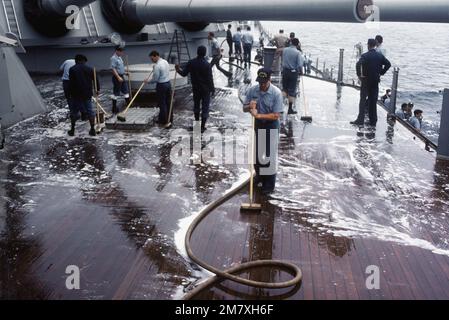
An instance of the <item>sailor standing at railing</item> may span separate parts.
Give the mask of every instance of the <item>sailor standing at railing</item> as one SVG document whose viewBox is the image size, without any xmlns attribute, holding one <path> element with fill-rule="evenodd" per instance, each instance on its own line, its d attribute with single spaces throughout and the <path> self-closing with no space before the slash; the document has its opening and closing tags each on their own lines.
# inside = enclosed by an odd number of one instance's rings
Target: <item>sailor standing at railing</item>
<svg viewBox="0 0 449 320">
<path fill-rule="evenodd" d="M 283 68 L 282 75 L 282 79 L 283 93 L 285 97 L 288 97 L 289 106 L 288 111 L 288 115 L 297 114 L 293 107 L 296 101 L 298 84 L 298 80 L 299 76 L 303 74 L 304 58 L 301 52 L 297 49 L 299 45 L 299 40 L 296 38 L 292 39 L 289 47 L 283 50 L 282 63 Z"/>
<path fill-rule="evenodd" d="M 376 51 L 377 43 L 375 39 L 368 39 L 368 52 L 362 55 L 356 66 L 357 74 L 361 82 L 359 109 L 359 113 L 356 120 L 350 123 L 354 125 L 363 126 L 365 122 L 365 116 L 366 104 L 368 100 L 370 126 L 375 127 L 377 124 L 378 119 L 377 114 L 377 104 L 379 93 L 379 84 L 381 77 L 391 68 L 391 63 L 380 53 Z"/>
</svg>

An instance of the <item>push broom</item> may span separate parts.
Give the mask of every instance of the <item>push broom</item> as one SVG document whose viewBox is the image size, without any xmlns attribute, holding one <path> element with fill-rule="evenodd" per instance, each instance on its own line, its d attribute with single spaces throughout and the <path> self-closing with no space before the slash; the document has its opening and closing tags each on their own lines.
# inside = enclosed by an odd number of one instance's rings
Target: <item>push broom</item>
<svg viewBox="0 0 449 320">
<path fill-rule="evenodd" d="M 241 211 L 260 211 L 263 209 L 262 208 L 261 204 L 258 204 L 254 202 L 254 163 L 255 161 L 254 157 L 256 152 L 255 145 L 255 119 L 256 118 L 252 117 L 252 128 L 251 135 L 252 133 L 251 144 L 251 151 L 250 172 L 250 188 L 249 203 L 243 203 L 241 206 Z"/>
<path fill-rule="evenodd" d="M 173 87 L 172 94 L 171 98 L 169 111 L 167 123 L 164 127 L 166 129 L 171 127 L 172 126 L 171 119 L 172 114 L 173 110 L 174 100 L 176 89 L 177 75 L 177 71 L 175 71 L 175 74 Z"/>
<path fill-rule="evenodd" d="M 97 134 L 101 133 L 100 118 L 100 109 L 98 99 L 98 90 L 97 79 L 97 75 L 96 68 L 94 68 L 94 81 L 95 99 L 96 105 L 96 132 Z"/>
<path fill-rule="evenodd" d="M 128 56 L 126 56 L 126 63 L 128 75 L 128 79 L 129 93 L 131 99 L 133 98 L 131 86 L 131 77 L 130 73 L 129 64 Z"/>
<path fill-rule="evenodd" d="M 126 122 L 126 115 L 129 110 L 145 85 L 146 85 L 147 82 L 151 77 L 153 73 L 152 71 L 147 78 L 148 79 L 145 79 L 132 99 L 126 108 L 123 112 L 117 115 L 117 120 L 121 122 Z"/>
<path fill-rule="evenodd" d="M 302 90 L 303 101 L 304 105 L 305 115 L 301 117 L 301 121 L 307 122 L 311 122 L 313 121 L 312 116 L 309 116 L 308 113 L 308 107 L 306 98 L 305 94 L 304 85 L 304 78 L 303 76 L 301 80 Z"/>
</svg>

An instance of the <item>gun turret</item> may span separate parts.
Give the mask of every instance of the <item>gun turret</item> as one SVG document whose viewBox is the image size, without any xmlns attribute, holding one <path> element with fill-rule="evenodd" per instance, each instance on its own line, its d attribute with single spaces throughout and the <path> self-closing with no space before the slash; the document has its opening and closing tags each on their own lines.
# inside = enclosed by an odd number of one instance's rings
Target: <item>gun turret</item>
<svg viewBox="0 0 449 320">
<path fill-rule="evenodd" d="M 27 19 L 33 26 L 36 30 L 45 35 L 54 37 L 63 36 L 69 31 L 66 26 L 66 20 L 69 15 L 66 11 L 69 6 L 74 5 L 81 8 L 97 0 L 24 0 L 24 12 Z"/>
</svg>

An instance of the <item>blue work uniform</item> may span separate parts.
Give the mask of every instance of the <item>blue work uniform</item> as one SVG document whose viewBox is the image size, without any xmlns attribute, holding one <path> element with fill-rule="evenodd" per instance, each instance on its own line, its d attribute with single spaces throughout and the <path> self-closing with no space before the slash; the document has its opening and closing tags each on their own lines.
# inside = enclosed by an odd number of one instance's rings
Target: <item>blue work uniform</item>
<svg viewBox="0 0 449 320">
<path fill-rule="evenodd" d="M 211 97 L 211 93 L 215 91 L 212 71 L 211 66 L 207 61 L 205 57 L 197 57 L 197 58 L 190 60 L 184 68 L 179 71 L 179 74 L 184 77 L 188 76 L 190 74 L 192 86 L 194 106 L 195 121 L 200 121 L 200 112 L 201 114 L 201 119 L 205 122 L 209 117 L 209 110 Z"/>
<path fill-rule="evenodd" d="M 243 53 L 245 65 L 249 65 L 250 68 L 251 64 L 251 54 L 254 41 L 254 38 L 252 34 L 248 31 L 249 32 L 245 32 L 242 36 L 243 52 Z"/>
<path fill-rule="evenodd" d="M 242 33 L 239 31 L 233 35 L 233 39 L 235 50 L 235 54 L 240 57 L 242 56 L 242 42 L 241 44 L 242 37 Z"/>
<path fill-rule="evenodd" d="M 69 82 L 70 94 L 72 99 L 71 114 L 71 119 L 75 121 L 79 119 L 80 113 L 85 112 L 89 118 L 94 118 L 96 114 L 95 113 L 92 106 L 92 98 L 94 89 L 93 86 L 93 82 L 95 78 L 94 74 L 94 70 L 90 67 L 83 63 L 78 63 L 70 69 L 69 74 Z M 100 83 L 97 77 L 97 90 L 100 91 Z"/>
<path fill-rule="evenodd" d="M 69 59 L 64 62 L 60 67 L 60 71 L 64 72 L 63 73 L 62 79 L 63 85 L 63 91 L 69 107 L 70 108 L 71 103 L 69 83 L 69 72 L 72 67 L 75 66 L 76 63 L 74 59 Z"/>
<path fill-rule="evenodd" d="M 279 136 L 280 121 L 256 120 L 256 160 L 255 167 L 257 178 L 262 184 L 262 190 L 266 192 L 270 192 L 274 190 L 276 182 L 278 152 Z M 247 105 L 252 101 L 257 101 L 257 109 L 259 114 L 283 113 L 283 99 L 281 90 L 271 83 L 269 89 L 265 92 L 261 91 L 259 85 L 254 86 L 248 90 L 244 104 Z"/>
<path fill-rule="evenodd" d="M 172 90 L 170 79 L 170 67 L 168 62 L 164 58 L 159 58 L 158 62 L 154 66 L 152 80 L 151 78 L 150 83 L 156 83 L 156 91 L 158 103 L 160 110 L 159 116 L 158 120 L 159 124 L 167 124 L 173 121 L 173 109 L 170 115 L 169 114 L 170 110 L 169 110 L 171 102 Z"/>
<path fill-rule="evenodd" d="M 299 51 L 295 45 L 291 45 L 283 50 L 282 62 L 283 70 L 282 77 L 283 91 L 287 93 L 291 97 L 296 97 L 297 93 L 298 81 L 299 75 L 303 73 L 304 59 L 300 51 Z"/>
<path fill-rule="evenodd" d="M 129 99 L 129 90 L 128 85 L 126 81 L 120 82 L 117 79 L 113 74 L 112 78 L 113 86 L 113 95 L 112 100 L 116 100 L 123 94 L 125 99 Z M 111 58 L 111 69 L 115 69 L 120 77 L 124 79 L 125 71 L 125 66 L 122 58 L 120 57 L 116 54 L 114 54 Z"/>
<path fill-rule="evenodd" d="M 381 76 L 385 74 L 390 69 L 391 65 L 390 61 L 383 55 L 374 49 L 371 49 L 361 57 L 356 66 L 357 74 L 362 80 L 362 84 L 360 92 L 359 114 L 356 121 L 359 125 L 364 123 L 366 106 L 368 100 L 369 117 L 371 126 L 376 126 L 378 118 L 377 115 L 377 104 L 379 93 L 379 84 Z"/>
<path fill-rule="evenodd" d="M 422 127 L 422 125 L 421 120 L 416 117 L 417 116 L 413 116 L 408 120 L 410 124 L 411 125 L 416 129 L 420 131 L 421 131 Z"/>
</svg>

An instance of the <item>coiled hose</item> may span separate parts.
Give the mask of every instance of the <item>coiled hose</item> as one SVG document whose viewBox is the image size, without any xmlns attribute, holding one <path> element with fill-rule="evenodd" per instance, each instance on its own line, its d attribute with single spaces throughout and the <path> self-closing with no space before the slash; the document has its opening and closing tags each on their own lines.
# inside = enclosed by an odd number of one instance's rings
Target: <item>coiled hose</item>
<svg viewBox="0 0 449 320">
<path fill-rule="evenodd" d="M 196 257 L 191 246 L 191 239 L 194 232 L 201 222 L 218 207 L 233 197 L 250 183 L 250 178 L 233 188 L 224 195 L 204 208 L 190 225 L 185 237 L 185 247 L 188 255 L 191 260 L 203 268 L 215 274 L 215 276 L 204 282 L 186 294 L 182 300 L 188 300 L 192 299 L 202 291 L 216 283 L 225 280 L 230 280 L 235 282 L 241 284 L 257 288 L 274 289 L 278 289 L 298 287 L 301 283 L 302 277 L 302 273 L 299 267 L 291 263 L 277 260 L 262 260 L 249 262 L 237 265 L 225 270 L 220 270 Z M 267 268 L 268 267 L 283 270 L 295 277 L 285 282 L 272 283 L 249 280 L 238 276 L 237 275 L 251 269 Z"/>
</svg>

